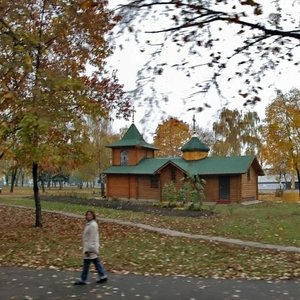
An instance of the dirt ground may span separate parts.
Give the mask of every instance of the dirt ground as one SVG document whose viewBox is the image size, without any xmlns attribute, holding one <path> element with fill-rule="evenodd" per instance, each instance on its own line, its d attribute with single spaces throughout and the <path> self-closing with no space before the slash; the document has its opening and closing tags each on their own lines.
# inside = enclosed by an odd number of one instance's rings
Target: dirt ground
<svg viewBox="0 0 300 300">
<path fill-rule="evenodd" d="M 153 203 L 138 202 L 121 200 L 94 199 L 87 199 L 68 196 L 41 196 L 42 200 L 44 201 L 63 202 L 73 204 L 89 205 L 90 206 L 109 208 L 113 209 L 130 211 L 137 212 L 142 212 L 152 214 L 170 216 L 193 217 L 200 217 L 204 216 L 206 217 L 215 215 L 217 213 L 212 211 L 203 209 L 199 211 L 186 210 L 180 209 L 174 209 L 167 207 L 162 207 Z"/>
</svg>

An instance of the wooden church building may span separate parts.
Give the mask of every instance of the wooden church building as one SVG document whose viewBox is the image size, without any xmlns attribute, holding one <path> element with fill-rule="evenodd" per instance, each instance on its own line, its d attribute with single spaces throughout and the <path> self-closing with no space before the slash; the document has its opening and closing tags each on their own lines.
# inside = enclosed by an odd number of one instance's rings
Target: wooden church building
<svg viewBox="0 0 300 300">
<path fill-rule="evenodd" d="M 206 181 L 205 188 L 206 201 L 221 203 L 240 202 L 258 199 L 258 176 L 263 175 L 263 171 L 255 156 L 211 157 L 208 156 L 209 148 L 196 137 L 194 136 L 181 148 L 182 152 L 182 157 L 170 158 L 155 158 L 155 150 L 159 149 L 146 142 L 134 124 L 132 124 L 122 139 L 108 146 L 112 149 L 112 165 L 105 171 L 106 177 L 106 194 L 109 199 L 144 200 L 162 200 L 162 192 L 163 186 L 171 181 L 175 183 L 178 188 L 183 184 L 182 178 L 188 175 L 198 175 Z"/>
</svg>

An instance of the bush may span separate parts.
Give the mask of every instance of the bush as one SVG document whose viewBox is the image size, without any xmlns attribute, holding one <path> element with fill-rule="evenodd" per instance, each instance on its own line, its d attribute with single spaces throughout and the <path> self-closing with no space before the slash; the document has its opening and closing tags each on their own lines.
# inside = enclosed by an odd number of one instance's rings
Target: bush
<svg viewBox="0 0 300 300">
<path fill-rule="evenodd" d="M 201 210 L 204 200 L 205 202 L 205 197 L 204 188 L 205 180 L 200 178 L 198 175 L 193 176 L 189 175 L 184 181 L 182 188 L 177 189 L 174 182 L 169 183 L 164 185 L 162 192 L 162 198 L 163 202 L 167 203 L 167 207 L 184 207 L 189 210 Z"/>
<path fill-rule="evenodd" d="M 171 181 L 170 183 L 164 185 L 162 191 L 162 201 L 168 203 L 166 204 L 170 207 L 176 207 L 177 200 L 178 194 L 175 184 Z"/>
</svg>

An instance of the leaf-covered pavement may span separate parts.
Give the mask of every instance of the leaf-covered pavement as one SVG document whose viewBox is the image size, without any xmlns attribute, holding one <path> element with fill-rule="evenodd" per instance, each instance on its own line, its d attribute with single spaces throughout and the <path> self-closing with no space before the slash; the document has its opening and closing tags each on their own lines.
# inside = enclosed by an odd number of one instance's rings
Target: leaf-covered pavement
<svg viewBox="0 0 300 300">
<path fill-rule="evenodd" d="M 177 238 L 149 232 L 129 226 L 107 223 L 101 223 L 101 256 L 107 271 L 121 274 L 168 275 L 180 275 L 201 277 L 222 278 L 288 279 L 300 277 L 300 254 L 261 250 L 226 245 L 215 242 L 202 241 L 183 238 Z M 81 270 L 81 236 L 83 224 L 83 220 L 52 213 L 43 213 L 44 229 L 34 228 L 34 211 L 25 209 L 9 207 L 0 207 L 0 232 L 1 236 L 0 251 L 0 266 L 21 266 L 39 269 L 48 268 L 63 270 Z"/>
<path fill-rule="evenodd" d="M 290 280 L 277 280 L 273 281 L 255 280 L 209 279 L 178 276 L 169 277 L 155 276 L 146 276 L 127 274 L 128 275 L 110 274 L 108 282 L 103 285 L 96 284 L 96 276 L 93 274 L 90 278 L 89 284 L 85 286 L 74 286 L 73 284 L 78 274 L 73 271 L 59 271 L 46 269 L 40 270 L 35 270 L 27 268 L 4 267 L 0 267 L 1 293 L 1 299 L 41 299 L 45 300 L 62 299 L 108 299 L 112 300 L 129 299 L 141 299 L 164 300 L 168 299 L 177 300 L 194 300 L 199 299 L 230 300 L 234 299 L 253 300 L 297 300 L 300 292 L 300 281 Z"/>
</svg>

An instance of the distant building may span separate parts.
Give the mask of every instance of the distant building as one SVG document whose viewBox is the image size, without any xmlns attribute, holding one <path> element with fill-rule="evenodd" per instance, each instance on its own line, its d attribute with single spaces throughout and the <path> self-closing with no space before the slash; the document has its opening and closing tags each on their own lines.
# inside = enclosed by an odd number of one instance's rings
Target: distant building
<svg viewBox="0 0 300 300">
<path fill-rule="evenodd" d="M 155 150 L 159 149 L 146 142 L 134 124 L 132 124 L 122 139 L 108 146 L 112 149 L 112 165 L 104 172 L 106 175 L 106 193 L 108 198 L 115 198 L 131 200 L 156 200 L 160 201 L 162 198 L 162 190 L 164 185 L 173 181 L 178 189 L 184 184 L 181 179 L 189 175 L 198 175 L 206 181 L 205 189 L 206 201 L 221 203 L 239 202 L 258 199 L 258 176 L 264 174 L 262 169 L 258 161 L 255 156 L 212 157 L 208 157 L 209 147 L 200 141 L 197 137 L 193 136 L 186 144 L 182 146 L 182 157 L 170 158 L 155 158 Z"/>
<path fill-rule="evenodd" d="M 263 176 L 260 176 L 258 180 L 258 187 L 259 191 L 274 191 L 278 189 L 282 189 L 289 190 L 292 188 L 291 178 L 290 176 L 286 176 L 286 178 L 281 178 L 281 182 L 279 179 L 279 175 L 267 175 Z M 299 183 L 297 178 L 295 176 L 295 189 L 299 189 Z"/>
</svg>

